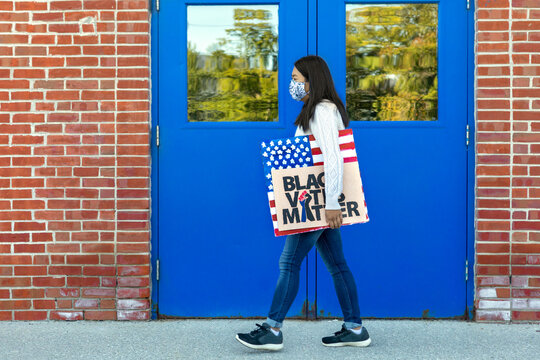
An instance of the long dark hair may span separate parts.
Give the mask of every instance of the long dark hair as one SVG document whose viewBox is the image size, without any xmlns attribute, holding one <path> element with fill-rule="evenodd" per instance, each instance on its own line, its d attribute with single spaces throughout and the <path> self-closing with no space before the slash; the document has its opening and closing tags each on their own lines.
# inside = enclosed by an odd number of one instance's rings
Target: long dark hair
<svg viewBox="0 0 540 360">
<path fill-rule="evenodd" d="M 309 96 L 307 101 L 303 106 L 301 111 L 296 119 L 295 124 L 305 130 L 309 129 L 309 123 L 317 104 L 323 99 L 327 99 L 333 102 L 337 107 L 341 115 L 343 123 L 346 128 L 349 124 L 349 119 L 343 103 L 336 92 L 333 80 L 328 66 L 322 57 L 315 55 L 308 55 L 297 60 L 294 65 L 309 83 Z"/>
</svg>

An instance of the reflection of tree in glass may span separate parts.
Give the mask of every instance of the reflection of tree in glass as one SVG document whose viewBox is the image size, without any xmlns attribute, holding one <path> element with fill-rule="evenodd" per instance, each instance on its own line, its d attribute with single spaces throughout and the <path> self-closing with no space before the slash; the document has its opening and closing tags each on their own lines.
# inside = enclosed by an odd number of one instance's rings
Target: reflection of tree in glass
<svg viewBox="0 0 540 360">
<path fill-rule="evenodd" d="M 219 39 L 209 49 L 210 56 L 198 53 L 192 44 L 188 42 L 188 121 L 277 121 L 277 35 L 274 30 L 271 11 L 238 8 L 234 10 L 234 28 L 226 29 L 227 37 Z"/>
<path fill-rule="evenodd" d="M 437 120 L 437 4 L 404 4 L 402 5 L 347 5 L 347 43 L 346 47 L 347 65 L 347 109 L 352 120 Z"/>
</svg>

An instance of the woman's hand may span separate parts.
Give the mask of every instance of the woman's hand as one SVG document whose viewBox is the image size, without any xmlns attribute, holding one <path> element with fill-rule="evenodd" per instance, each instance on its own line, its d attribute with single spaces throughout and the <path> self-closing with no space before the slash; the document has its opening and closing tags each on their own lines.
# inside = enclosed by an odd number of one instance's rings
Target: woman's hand
<svg viewBox="0 0 540 360">
<path fill-rule="evenodd" d="M 343 223 L 342 214 L 340 209 L 335 209 L 337 210 L 325 210 L 325 213 L 326 219 L 330 227 L 333 229 L 339 228 L 342 224 Z"/>
</svg>

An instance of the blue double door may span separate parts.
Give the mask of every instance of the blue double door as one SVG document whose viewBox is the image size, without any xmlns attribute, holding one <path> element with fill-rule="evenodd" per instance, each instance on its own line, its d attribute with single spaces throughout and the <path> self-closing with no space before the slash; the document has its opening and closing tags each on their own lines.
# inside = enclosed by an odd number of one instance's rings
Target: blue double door
<svg viewBox="0 0 540 360">
<path fill-rule="evenodd" d="M 279 273 L 278 260 L 284 245 L 285 237 L 274 237 L 258 149 L 262 140 L 292 136 L 295 129 L 293 123 L 302 106 L 288 94 L 288 85 L 295 60 L 309 54 L 319 54 L 329 63 L 337 90 L 343 101 L 360 101 L 346 92 L 357 85 L 351 85 L 353 68 L 348 57 L 350 28 L 347 22 L 351 3 L 339 0 L 317 0 L 256 1 L 257 6 L 272 5 L 278 8 L 277 121 L 191 121 L 188 117 L 188 28 L 196 29 L 197 22 L 189 18 L 189 7 L 205 7 L 214 27 L 221 24 L 214 18 L 222 5 L 231 5 L 230 1 L 185 1 L 161 0 L 157 21 L 157 56 L 158 116 L 153 125 L 159 125 L 160 141 L 155 149 L 153 182 L 157 182 L 153 217 L 154 259 L 159 259 L 159 277 L 155 299 L 160 317 L 247 317 L 267 315 Z M 437 92 L 435 118 L 428 121 L 414 118 L 372 121 L 352 118 L 352 123 L 370 222 L 342 228 L 344 253 L 357 282 L 362 317 L 427 317 L 443 318 L 463 315 L 466 308 L 466 266 L 467 149 L 466 140 L 467 110 L 466 10 L 461 1 L 442 0 L 430 3 L 436 5 Z M 342 316 L 332 279 L 314 247 L 303 263 L 299 293 L 287 317 L 312 318 Z M 245 7 L 253 2 L 238 0 L 233 3 Z M 384 5 L 380 2 L 363 1 L 363 5 Z M 419 5 L 426 2 L 408 0 L 407 4 Z"/>
</svg>

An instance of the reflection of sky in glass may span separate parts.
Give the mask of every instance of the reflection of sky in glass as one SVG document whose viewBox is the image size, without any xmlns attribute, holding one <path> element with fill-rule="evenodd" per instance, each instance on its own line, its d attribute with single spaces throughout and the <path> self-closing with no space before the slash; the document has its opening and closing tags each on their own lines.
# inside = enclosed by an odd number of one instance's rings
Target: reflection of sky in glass
<svg viewBox="0 0 540 360">
<path fill-rule="evenodd" d="M 404 5 L 404 4 L 395 3 L 381 4 L 374 3 L 372 4 L 346 4 L 346 12 L 356 9 L 368 8 L 376 6 L 379 7 L 392 7 Z M 359 19 L 354 19 L 355 22 Z M 392 14 L 391 12 L 390 15 Z"/>
<path fill-rule="evenodd" d="M 268 10 L 272 15 L 271 19 L 264 20 L 273 24 L 274 31 L 277 35 L 278 29 L 278 5 L 224 5 L 214 6 L 210 5 L 200 6 L 196 5 L 187 7 L 187 34 L 188 40 L 192 43 L 196 50 L 202 54 L 209 54 L 209 47 L 217 43 L 218 39 L 227 37 L 225 30 L 234 27 L 234 9 L 239 9 Z M 238 55 L 235 46 L 219 47 L 226 52 L 232 55 Z M 255 23 L 262 20 L 244 20 L 243 22 L 250 22 Z"/>
<path fill-rule="evenodd" d="M 349 17 L 349 21 L 357 23 L 363 23 L 367 21 L 366 17 L 358 13 L 362 10 L 369 8 L 378 7 L 392 7 L 401 6 L 405 4 L 394 3 L 384 4 L 379 4 L 373 3 L 375 4 L 363 4 L 365 5 L 357 4 L 346 4 L 346 12 L 350 14 Z M 381 25 L 372 24 L 371 27 L 376 30 L 381 30 L 385 26 Z M 391 10 L 389 13 L 387 10 L 386 16 L 397 16 L 396 12 Z"/>
</svg>

